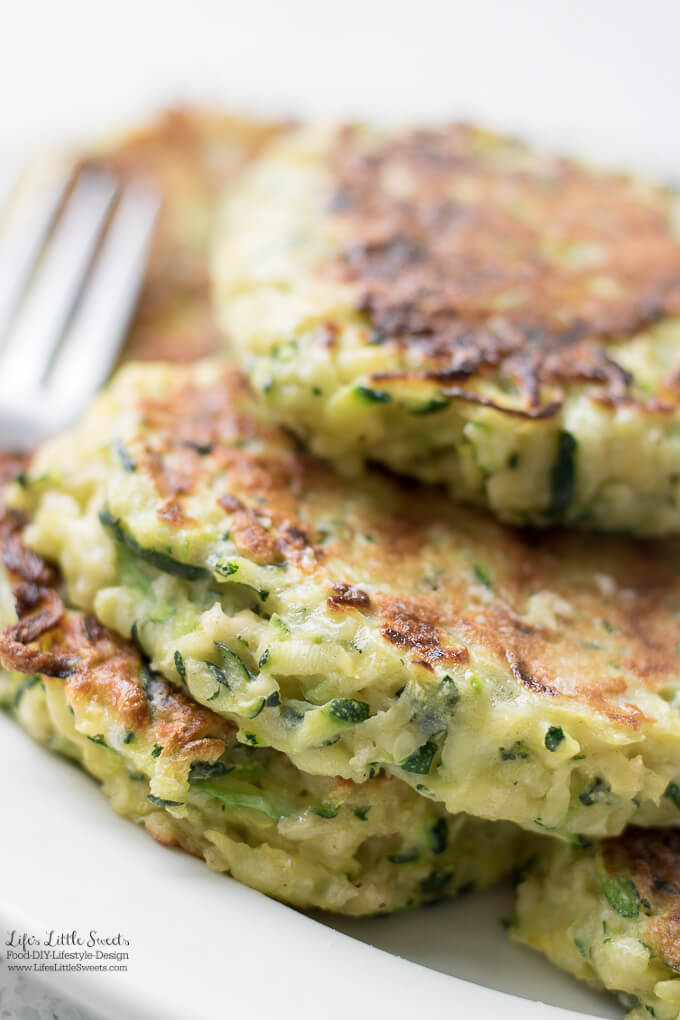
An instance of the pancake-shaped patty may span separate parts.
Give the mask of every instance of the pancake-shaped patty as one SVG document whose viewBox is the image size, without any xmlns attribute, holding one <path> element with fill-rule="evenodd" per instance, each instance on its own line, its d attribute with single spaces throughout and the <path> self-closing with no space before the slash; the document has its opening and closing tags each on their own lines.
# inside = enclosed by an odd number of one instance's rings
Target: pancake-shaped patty
<svg viewBox="0 0 680 1020">
<path fill-rule="evenodd" d="M 0 607 L 15 601 L 22 618 L 9 622 L 0 638 L 0 658 L 13 672 L 0 672 L 0 702 L 37 741 L 77 761 L 97 779 L 117 813 L 143 825 L 161 843 L 178 846 L 206 860 L 209 866 L 288 903 L 354 914 L 393 911 L 487 885 L 508 873 L 526 856 L 527 840 L 517 827 L 448 814 L 442 805 L 422 798 L 404 783 L 383 772 L 360 786 L 348 780 L 302 773 L 281 752 L 240 744 L 235 725 L 200 705 L 148 667 L 133 643 L 104 628 L 94 617 L 65 608 L 58 593 L 56 573 L 21 546 L 12 517 L 1 519 L 0 547 L 10 573 L 0 575 Z"/>
<path fill-rule="evenodd" d="M 628 1011 L 628 1020 L 676 1020 L 680 1015 L 680 829 L 630 829 L 618 839 L 607 839 L 587 848 L 569 847 L 554 841 L 543 841 L 539 854 L 519 887 L 512 933 L 518 940 L 546 954 L 558 966 L 589 983 L 614 991 Z M 675 787 L 673 794 L 680 804 L 680 788 Z"/>
<path fill-rule="evenodd" d="M 227 196 L 217 243 L 215 282 L 219 317 L 232 347 L 268 406 L 316 451 L 350 474 L 372 459 L 425 481 L 445 483 L 454 499 L 490 507 L 502 519 L 517 525 L 566 523 L 599 530 L 662 534 L 680 531 L 680 202 L 669 190 L 617 173 L 596 171 L 571 160 L 536 152 L 516 142 L 462 124 L 435 130 L 414 130 L 387 135 L 361 127 L 304 129 L 280 139 Z"/>
<path fill-rule="evenodd" d="M 24 538 L 33 550 L 60 563 L 71 602 L 140 646 L 156 670 L 237 726 L 241 742 L 282 751 L 302 771 L 364 782 L 382 769 L 453 811 L 513 821 L 539 832 L 617 835 L 630 819 L 646 826 L 680 819 L 680 808 L 667 790 L 680 776 L 680 579 L 678 546 L 553 531 L 528 534 L 504 528 L 485 513 L 457 506 L 436 491 L 375 474 L 348 484 L 328 467 L 300 451 L 289 434 L 271 422 L 242 377 L 230 366 L 208 361 L 191 366 L 127 366 L 98 399 L 80 426 L 44 445 L 10 490 L 11 502 L 32 516 Z"/>
</svg>

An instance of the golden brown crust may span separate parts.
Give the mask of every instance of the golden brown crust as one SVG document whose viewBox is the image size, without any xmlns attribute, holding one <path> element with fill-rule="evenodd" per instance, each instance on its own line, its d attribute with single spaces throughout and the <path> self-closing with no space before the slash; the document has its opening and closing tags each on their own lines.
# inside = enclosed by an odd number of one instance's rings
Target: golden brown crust
<svg viewBox="0 0 680 1020">
<path fill-rule="evenodd" d="M 595 173 L 567 159 L 540 156 L 502 139 L 486 140 L 473 128 L 458 123 L 440 131 L 420 131 L 369 145 L 358 128 L 340 130 L 328 157 L 336 191 L 330 214 L 344 246 L 341 257 L 323 271 L 355 286 L 358 307 L 369 316 L 377 340 L 412 351 L 413 370 L 376 374 L 374 382 L 431 380 L 448 396 L 498 406 L 493 398 L 471 392 L 467 384 L 490 375 L 517 389 L 520 402 L 500 400 L 503 411 L 533 418 L 550 416 L 559 409 L 562 389 L 576 382 L 594 383 L 605 403 L 629 399 L 630 375 L 602 348 L 601 339 L 627 339 L 667 315 L 680 315 L 680 244 L 673 234 L 667 194 L 644 192 L 633 180 L 616 173 Z M 650 410 L 672 409 L 674 405 L 652 400 Z"/>
<path fill-rule="evenodd" d="M 417 657 L 411 660 L 420 665 L 432 666 L 452 663 L 465 664 L 469 659 L 469 652 L 465 646 L 450 647 L 446 638 L 438 627 L 439 615 L 425 600 L 399 599 L 387 599 L 383 598 L 379 600 L 380 607 L 381 633 L 386 640 L 400 648 L 410 651 Z"/>
<path fill-rule="evenodd" d="M 199 526 L 185 511 L 182 498 L 198 490 L 217 461 L 223 480 L 222 491 L 216 500 L 225 513 L 225 527 L 240 554 L 260 564 L 315 562 L 321 555 L 310 537 L 312 529 L 298 521 L 297 494 L 326 470 L 311 459 L 288 451 L 289 439 L 276 427 L 269 424 L 257 413 L 252 392 L 243 376 L 227 368 L 218 384 L 201 387 L 190 384 L 161 398 L 140 401 L 141 424 L 150 437 L 148 442 L 137 442 L 132 452 L 140 470 L 148 474 L 163 503 L 157 512 L 160 518 L 173 526 Z M 273 445 L 277 452 L 248 448 L 249 442 Z"/>
<path fill-rule="evenodd" d="M 327 603 L 330 608 L 338 608 L 342 609 L 346 608 L 367 609 L 371 608 L 371 601 L 369 595 L 363 590 L 344 583 L 337 583 L 332 586 L 332 594 L 327 598 Z"/>
<path fill-rule="evenodd" d="M 259 564 L 279 563 L 282 559 L 282 553 L 280 544 L 275 536 L 271 534 L 258 519 L 254 510 L 245 506 L 239 499 L 230 495 L 225 495 L 219 498 L 219 504 L 231 515 L 229 533 L 231 539 L 240 553 Z"/>
</svg>

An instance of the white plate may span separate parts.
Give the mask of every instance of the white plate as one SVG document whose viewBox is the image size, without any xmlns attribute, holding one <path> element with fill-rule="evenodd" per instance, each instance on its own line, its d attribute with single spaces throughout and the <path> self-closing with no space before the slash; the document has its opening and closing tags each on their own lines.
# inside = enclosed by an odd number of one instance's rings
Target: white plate
<svg viewBox="0 0 680 1020">
<path fill-rule="evenodd" d="M 58 990 L 107 1020 L 211 1020 L 223 1015 L 335 1020 L 389 1015 L 391 1020 L 413 1020 L 427 1007 L 428 1015 L 463 1017 L 502 1017 L 506 1020 L 558 1020 L 582 1016 L 621 1017 L 610 999 L 593 994 L 554 970 L 539 957 L 509 943 L 499 922 L 511 907 L 508 893 L 472 896 L 437 907 L 383 919 L 318 921 L 277 903 L 221 875 L 211 873 L 202 862 L 159 846 L 141 829 L 115 815 L 94 782 L 74 766 L 39 748 L 10 720 L 0 714 L 2 834 L 0 845 L 0 944 L 11 929 L 42 936 L 49 930 L 124 936 L 130 940 L 128 973 L 41 974 Z"/>
</svg>

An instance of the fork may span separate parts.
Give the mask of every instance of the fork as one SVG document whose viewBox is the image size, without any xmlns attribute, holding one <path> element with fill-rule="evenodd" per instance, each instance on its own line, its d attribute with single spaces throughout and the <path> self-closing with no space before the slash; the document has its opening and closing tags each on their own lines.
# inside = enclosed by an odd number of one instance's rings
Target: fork
<svg viewBox="0 0 680 1020">
<path fill-rule="evenodd" d="M 112 370 L 138 299 L 159 204 L 157 193 L 141 182 L 123 183 L 108 171 L 86 168 L 76 169 L 62 158 L 29 165 L 16 183 L 0 215 L 0 449 L 23 449 L 72 422 Z"/>
</svg>

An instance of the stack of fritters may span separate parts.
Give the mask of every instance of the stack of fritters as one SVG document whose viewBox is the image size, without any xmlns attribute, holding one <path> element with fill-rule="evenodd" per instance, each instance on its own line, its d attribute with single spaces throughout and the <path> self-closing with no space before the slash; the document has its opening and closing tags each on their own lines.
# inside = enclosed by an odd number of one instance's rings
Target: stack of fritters
<svg viewBox="0 0 680 1020">
<path fill-rule="evenodd" d="M 132 351 L 193 359 L 215 342 L 205 285 L 207 249 L 214 233 L 216 306 L 232 359 L 125 366 L 77 427 L 41 447 L 26 466 L 13 463 L 1 531 L 8 586 L 0 657 L 6 668 L 3 700 L 36 738 L 74 757 L 100 779 L 117 810 L 249 884 L 289 902 L 358 914 L 397 909 L 487 884 L 532 860 L 520 889 L 515 931 L 575 974 L 622 994 L 634 1017 L 676 1018 L 680 1010 L 680 870 L 674 826 L 680 822 L 680 492 L 680 247 L 673 195 L 626 176 L 600 173 L 465 126 L 384 136 L 368 129 L 237 129 L 241 150 L 222 120 L 184 118 L 157 128 L 106 157 L 137 168 L 155 165 L 169 197 L 147 296 L 132 332 Z M 225 144 L 229 167 L 241 166 L 269 139 L 265 153 L 226 187 L 219 228 L 211 232 Z M 174 305 L 186 263 L 190 297 Z M 589 528 L 663 539 L 586 534 Z"/>
</svg>

